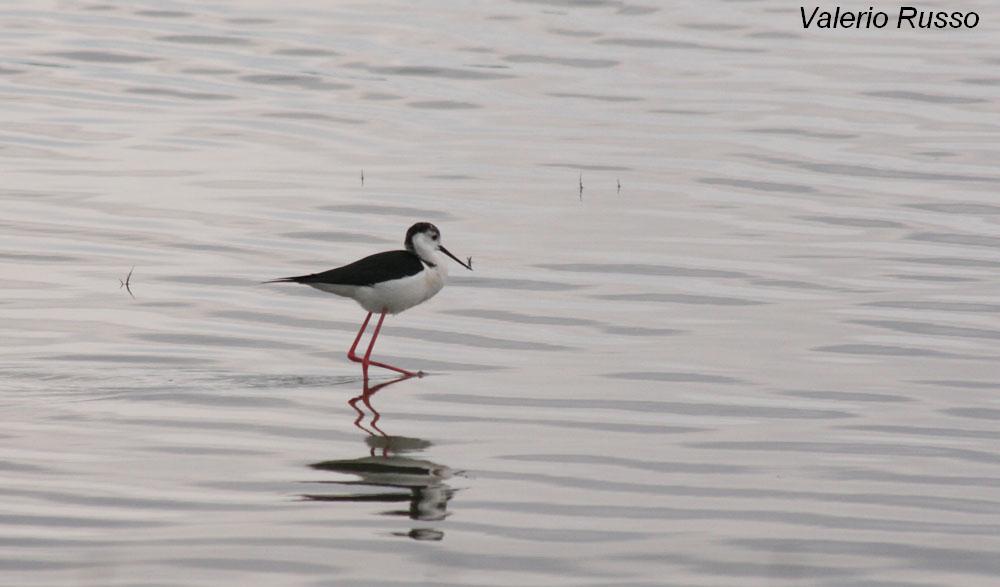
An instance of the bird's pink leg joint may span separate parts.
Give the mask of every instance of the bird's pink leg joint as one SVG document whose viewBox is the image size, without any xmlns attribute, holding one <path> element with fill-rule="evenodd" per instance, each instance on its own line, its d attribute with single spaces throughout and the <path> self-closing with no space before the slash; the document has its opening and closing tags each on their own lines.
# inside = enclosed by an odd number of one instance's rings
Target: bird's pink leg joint
<svg viewBox="0 0 1000 587">
<path fill-rule="evenodd" d="M 421 374 L 383 363 L 371 360 L 370 357 L 384 320 L 386 312 L 382 312 L 373 332 L 373 335 L 363 359 L 359 359 L 354 353 L 355 348 L 359 339 L 371 316 L 371 313 L 368 315 L 356 341 L 348 355 L 349 359 L 355 362 L 361 362 L 365 379 L 368 377 L 368 367 L 371 365 L 391 370 L 407 376 L 413 376 Z"/>
<path fill-rule="evenodd" d="M 347 354 L 348 359 L 354 362 L 361 362 L 361 359 L 355 355 L 355 350 L 370 320 L 373 313 L 369 312 L 364 321 L 354 341 Z"/>
</svg>

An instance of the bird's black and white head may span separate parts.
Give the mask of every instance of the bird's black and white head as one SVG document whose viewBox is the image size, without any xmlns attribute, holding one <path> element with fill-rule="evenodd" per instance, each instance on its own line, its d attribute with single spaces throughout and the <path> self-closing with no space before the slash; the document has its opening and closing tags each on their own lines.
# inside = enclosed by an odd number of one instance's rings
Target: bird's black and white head
<svg viewBox="0 0 1000 587">
<path fill-rule="evenodd" d="M 437 267 L 439 259 L 436 252 L 443 253 L 467 269 L 471 270 L 471 266 L 461 261 L 449 252 L 441 243 L 441 235 L 439 229 L 431 223 L 425 222 L 418 222 L 408 229 L 404 242 L 406 249 L 417 255 L 425 265 L 432 268 Z"/>
</svg>

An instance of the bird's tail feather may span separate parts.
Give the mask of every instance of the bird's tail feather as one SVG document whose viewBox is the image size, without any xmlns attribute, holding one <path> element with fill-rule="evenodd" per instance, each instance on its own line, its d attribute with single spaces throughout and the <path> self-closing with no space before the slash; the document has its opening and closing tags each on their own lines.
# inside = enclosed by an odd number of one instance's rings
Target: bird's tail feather
<svg viewBox="0 0 1000 587">
<path fill-rule="evenodd" d="M 283 277 L 285 278 L 280 278 L 261 282 L 261 284 L 275 283 L 296 282 L 301 278 L 298 277 Z"/>
</svg>

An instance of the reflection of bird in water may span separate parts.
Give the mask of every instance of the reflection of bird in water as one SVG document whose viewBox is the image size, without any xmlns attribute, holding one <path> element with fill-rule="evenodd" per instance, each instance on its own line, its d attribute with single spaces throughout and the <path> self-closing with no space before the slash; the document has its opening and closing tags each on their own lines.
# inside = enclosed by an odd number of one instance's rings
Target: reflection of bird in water
<svg viewBox="0 0 1000 587">
<path fill-rule="evenodd" d="M 465 264 L 449 252 L 441 243 L 440 231 L 432 224 L 420 221 L 409 228 L 404 239 L 405 249 L 377 253 L 341 267 L 314 274 L 276 279 L 265 283 L 284 282 L 302 283 L 329 293 L 351 298 L 358 302 L 368 313 L 347 355 L 349 360 L 362 363 L 363 374 L 367 379 L 369 364 L 381 367 L 409 376 L 421 374 L 372 360 L 371 353 L 387 313 L 396 314 L 430 299 L 443 288 L 448 275 L 447 266 L 436 253 L 441 252 L 471 271 L 471 258 Z M 380 315 L 364 357 L 360 359 L 354 352 L 374 312 Z"/>
<path fill-rule="evenodd" d="M 386 503 L 409 502 L 407 510 L 389 510 L 384 515 L 407 516 L 412 520 L 439 521 L 448 516 L 447 505 L 456 491 L 444 482 L 453 475 L 450 468 L 430 461 L 392 455 L 325 461 L 309 465 L 314 469 L 356 476 L 353 480 L 317 482 L 349 487 L 363 485 L 380 488 L 401 489 L 406 491 L 367 492 L 336 494 L 308 494 L 303 496 L 306 500 L 332 502 L 381 502 Z M 396 440 L 417 440 L 398 437 L 388 437 Z"/>
<path fill-rule="evenodd" d="M 417 438 L 387 435 L 377 424 L 381 416 L 371 403 L 371 397 L 379 390 L 410 377 L 404 376 L 369 388 L 366 379 L 362 393 L 348 402 L 359 415 L 353 424 L 367 434 L 368 456 L 352 459 L 329 460 L 309 465 L 313 469 L 346 475 L 352 475 L 354 479 L 333 481 L 315 481 L 320 484 L 347 487 L 369 486 L 389 491 L 311 494 L 301 495 L 306 500 L 325 502 L 370 502 L 393 503 L 410 502 L 406 510 L 387 510 L 384 515 L 403 516 L 422 521 L 440 521 L 448 516 L 447 505 L 456 491 L 444 482 L 455 474 L 449 467 L 426 460 L 400 455 L 422 451 L 432 446 L 429 441 Z M 428 528 L 413 528 L 409 532 L 395 534 L 419 540 L 442 540 L 444 533 L 439 530 Z M 371 411 L 372 417 L 367 426 L 363 424 L 365 412 L 358 407 L 359 402 Z"/>
</svg>

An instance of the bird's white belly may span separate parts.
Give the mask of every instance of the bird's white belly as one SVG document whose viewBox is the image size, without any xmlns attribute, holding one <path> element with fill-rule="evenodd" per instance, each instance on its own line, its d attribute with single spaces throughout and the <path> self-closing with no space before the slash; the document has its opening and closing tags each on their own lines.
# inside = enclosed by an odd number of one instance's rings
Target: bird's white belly
<svg viewBox="0 0 1000 587">
<path fill-rule="evenodd" d="M 427 268 L 417 274 L 394 280 L 378 283 L 371 286 L 351 286 L 327 284 L 311 284 L 319 290 L 354 299 L 367 311 L 379 313 L 385 311 L 392 314 L 396 314 L 430 299 L 444 287 L 445 276 L 434 268 Z"/>
</svg>

